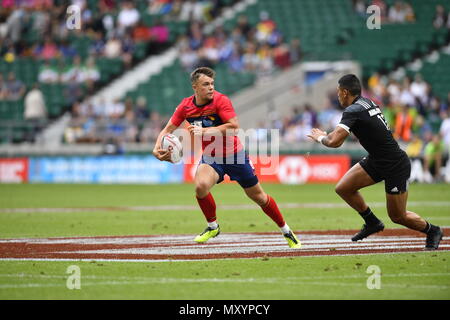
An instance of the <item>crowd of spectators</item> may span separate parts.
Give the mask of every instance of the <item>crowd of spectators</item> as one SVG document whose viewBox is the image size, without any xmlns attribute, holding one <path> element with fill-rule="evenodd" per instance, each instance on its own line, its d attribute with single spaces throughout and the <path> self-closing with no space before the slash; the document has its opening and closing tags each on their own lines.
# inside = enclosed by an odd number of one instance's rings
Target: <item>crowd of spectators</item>
<svg viewBox="0 0 450 320">
<path fill-rule="evenodd" d="M 252 72 L 260 76 L 269 76 L 276 68 L 284 69 L 300 61 L 302 55 L 302 51 L 299 39 L 292 39 L 289 44 L 285 42 L 282 34 L 278 28 L 276 22 L 272 20 L 267 12 L 261 10 L 259 20 L 256 25 L 251 25 L 246 15 L 240 15 L 235 26 L 228 32 L 223 26 L 219 26 L 210 34 L 204 34 L 202 22 L 193 22 L 190 26 L 188 34 L 180 38 L 177 43 L 180 54 L 181 64 L 185 70 L 189 72 L 199 66 L 206 66 L 213 67 L 219 63 L 226 64 L 231 72 L 239 72 L 243 71 Z"/>
<path fill-rule="evenodd" d="M 374 5 L 378 7 L 380 11 L 380 17 L 381 23 L 410 23 L 416 21 L 416 16 L 413 8 L 410 3 L 406 1 L 400 0 L 395 1 L 392 5 L 387 5 L 384 0 L 353 0 L 353 7 L 355 11 L 359 16 L 363 17 L 367 17 L 367 11 L 368 6 Z"/>
<path fill-rule="evenodd" d="M 168 117 L 160 115 L 157 111 L 151 111 L 148 105 L 148 101 L 145 97 L 141 96 L 134 101 L 131 97 L 124 100 L 118 99 L 112 102 L 105 100 L 83 102 L 79 100 L 73 104 L 72 113 L 72 119 L 70 125 L 66 128 L 64 136 L 66 143 L 113 143 L 119 145 L 123 143 L 133 143 L 137 142 L 144 143 L 154 142 L 162 128 L 168 120 Z"/>
</svg>

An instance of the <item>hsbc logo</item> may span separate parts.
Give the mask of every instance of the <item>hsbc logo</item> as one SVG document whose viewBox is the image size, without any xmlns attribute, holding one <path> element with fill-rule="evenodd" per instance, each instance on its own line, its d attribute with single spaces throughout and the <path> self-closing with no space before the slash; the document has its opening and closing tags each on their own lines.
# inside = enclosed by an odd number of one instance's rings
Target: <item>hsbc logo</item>
<svg viewBox="0 0 450 320">
<path fill-rule="evenodd" d="M 278 177 L 281 183 L 290 184 L 301 184 L 306 183 L 311 173 L 311 169 L 309 163 L 302 157 L 287 157 L 281 161 L 279 166 Z"/>
<path fill-rule="evenodd" d="M 277 175 L 280 182 L 286 184 L 303 184 L 309 182 L 330 182 L 339 180 L 348 169 L 347 161 L 342 162 L 340 158 L 339 162 L 335 157 L 307 157 L 307 158 L 300 156 L 287 156 L 280 161 L 279 168 Z"/>
</svg>

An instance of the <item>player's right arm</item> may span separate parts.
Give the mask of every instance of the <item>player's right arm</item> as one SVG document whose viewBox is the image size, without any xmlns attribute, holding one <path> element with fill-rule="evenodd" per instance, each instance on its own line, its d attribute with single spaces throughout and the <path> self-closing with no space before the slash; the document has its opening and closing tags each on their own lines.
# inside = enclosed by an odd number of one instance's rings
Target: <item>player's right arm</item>
<svg viewBox="0 0 450 320">
<path fill-rule="evenodd" d="M 340 122 L 333 132 L 328 134 L 320 129 L 314 128 L 312 129 L 310 134 L 307 136 L 329 148 L 338 148 L 344 143 L 345 139 L 349 136 L 351 129 L 358 119 L 358 107 L 350 108 L 352 107 L 346 109 L 343 113 L 342 118 Z"/>
<path fill-rule="evenodd" d="M 156 141 L 155 145 L 153 149 L 153 154 L 158 160 L 163 161 L 170 161 L 171 158 L 169 150 L 165 150 L 161 148 L 161 142 L 164 135 L 173 133 L 178 127 L 179 126 L 174 125 L 169 119 L 169 121 L 165 127 L 159 134 Z"/>
<path fill-rule="evenodd" d="M 349 134 L 346 130 L 339 126 L 337 126 L 335 130 L 332 132 L 328 134 L 327 133 L 316 128 L 313 128 L 311 132 L 312 133 L 307 136 L 327 147 L 332 148 L 337 148 L 341 146 L 342 145 Z"/>
</svg>

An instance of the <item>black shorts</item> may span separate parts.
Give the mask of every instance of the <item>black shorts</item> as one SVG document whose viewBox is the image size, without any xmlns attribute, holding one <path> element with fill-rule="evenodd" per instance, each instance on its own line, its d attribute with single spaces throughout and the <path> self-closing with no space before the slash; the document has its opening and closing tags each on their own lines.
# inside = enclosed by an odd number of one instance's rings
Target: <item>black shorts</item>
<svg viewBox="0 0 450 320">
<path fill-rule="evenodd" d="M 359 163 L 362 167 L 376 183 L 385 180 L 385 191 L 389 194 L 400 194 L 408 191 L 408 182 L 411 172 L 411 162 L 406 154 L 395 160 L 380 160 L 371 158 L 370 155 L 362 159 Z"/>
</svg>

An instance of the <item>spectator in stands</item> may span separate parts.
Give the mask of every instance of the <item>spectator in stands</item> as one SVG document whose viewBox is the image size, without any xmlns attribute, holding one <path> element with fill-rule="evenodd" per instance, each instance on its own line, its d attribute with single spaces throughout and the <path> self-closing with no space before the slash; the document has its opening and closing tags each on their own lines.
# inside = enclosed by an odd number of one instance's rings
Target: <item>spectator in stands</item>
<svg viewBox="0 0 450 320">
<path fill-rule="evenodd" d="M 31 27 L 34 32 L 40 37 L 44 37 L 42 36 L 47 32 L 50 25 L 51 19 L 51 12 L 44 10 L 41 8 L 37 10 L 33 10 L 31 14 L 32 20 L 33 22 Z"/>
<path fill-rule="evenodd" d="M 179 20 L 184 21 L 189 21 L 206 22 L 210 20 L 211 18 L 208 11 L 211 9 L 209 1 L 187 0 L 183 2 L 181 9 Z"/>
<path fill-rule="evenodd" d="M 409 142 L 411 138 L 412 131 L 412 127 L 414 119 L 411 110 L 411 108 L 407 105 L 404 104 L 400 106 L 400 111 L 396 114 L 395 121 L 395 127 L 394 136 L 397 140 L 400 139 L 405 142 Z"/>
<path fill-rule="evenodd" d="M 256 52 L 256 45 L 253 43 L 248 43 L 248 44 L 242 57 L 242 61 L 244 66 L 244 69 L 247 71 L 254 72 L 258 70 L 259 63 L 259 59 Z"/>
<path fill-rule="evenodd" d="M 93 40 L 89 48 L 89 52 L 90 54 L 95 56 L 96 57 L 102 56 L 104 53 L 106 43 L 101 32 L 94 32 L 93 35 Z"/>
<path fill-rule="evenodd" d="M 428 102 L 428 84 L 424 81 L 423 81 L 422 77 L 419 73 L 415 75 L 415 79 L 414 80 L 411 84 L 410 89 L 411 94 L 416 98 L 419 99 L 422 104 L 427 104 Z"/>
<path fill-rule="evenodd" d="M 416 21 L 415 13 L 413 8 L 411 4 L 407 2 L 404 2 L 404 6 L 405 18 L 406 22 L 412 23 Z"/>
<path fill-rule="evenodd" d="M 181 64 L 185 71 L 190 72 L 194 70 L 194 68 L 198 63 L 199 58 L 196 52 L 193 50 L 188 46 L 185 46 L 180 49 L 181 50 L 179 59 Z"/>
<path fill-rule="evenodd" d="M 233 50 L 232 49 L 231 55 L 227 60 L 228 68 L 229 66 L 230 71 L 235 72 L 240 72 L 244 70 L 244 65 L 242 57 L 242 55 L 240 47 L 238 47 Z"/>
<path fill-rule="evenodd" d="M 97 66 L 95 62 L 95 58 L 91 55 L 87 60 L 85 65 L 82 70 L 82 77 L 85 81 L 89 83 L 93 83 L 99 81 L 100 79 L 100 71 Z"/>
<path fill-rule="evenodd" d="M 447 150 L 448 151 L 450 152 L 450 111 L 448 110 L 446 111 L 442 111 L 442 120 L 443 120 L 440 127 L 439 132 L 442 137 L 442 139 Z"/>
<path fill-rule="evenodd" d="M 299 62 L 300 62 L 301 59 L 303 55 L 300 39 L 298 38 L 294 38 L 290 41 L 289 48 L 289 53 L 290 63 L 293 65 Z"/>
<path fill-rule="evenodd" d="M 384 0 L 372 0 L 370 4 L 371 5 L 376 5 L 380 10 L 380 14 L 381 22 L 384 23 L 387 19 L 387 6 Z"/>
<path fill-rule="evenodd" d="M 144 23 L 141 19 L 136 26 L 137 27 L 133 28 L 132 35 L 134 41 L 138 43 L 139 42 L 146 42 L 150 41 L 152 37 L 152 33 L 150 27 L 144 24 Z"/>
<path fill-rule="evenodd" d="M 356 13 L 361 17 L 366 17 L 366 4 L 364 0 L 352 0 L 353 4 L 353 8 Z"/>
<path fill-rule="evenodd" d="M 270 18 L 268 12 L 264 11 L 263 11 L 261 12 L 260 13 L 260 20 L 256 27 L 256 38 L 258 42 L 263 43 L 268 42 L 269 39 L 272 34 L 272 33 L 276 31 L 276 23 L 272 20 Z"/>
<path fill-rule="evenodd" d="M 136 101 L 135 109 L 134 113 L 135 113 L 136 120 L 137 120 L 139 124 L 144 123 L 144 121 L 148 120 L 150 114 L 147 105 L 147 99 L 143 96 L 139 96 Z"/>
<path fill-rule="evenodd" d="M 83 66 L 81 62 L 81 57 L 77 55 L 78 56 L 75 56 L 71 64 L 66 68 L 61 77 L 61 81 L 65 83 L 69 83 L 71 81 L 75 81 L 81 84 L 84 80 L 83 73 Z"/>
<path fill-rule="evenodd" d="M 433 167 L 434 170 L 433 179 L 435 182 L 440 181 L 441 177 L 442 158 L 444 150 L 444 145 L 439 134 L 435 134 L 430 141 L 426 144 L 424 152 L 424 166 L 425 174 L 429 176 Z"/>
<path fill-rule="evenodd" d="M 258 62 L 257 69 L 257 75 L 261 78 L 267 78 L 273 73 L 274 69 L 274 65 L 273 52 L 268 44 L 263 44 L 259 49 L 257 52 L 257 58 Z"/>
<path fill-rule="evenodd" d="M 393 23 L 397 23 L 412 22 L 415 20 L 414 12 L 411 6 L 408 4 L 402 1 L 396 1 L 394 5 L 390 7 L 388 15 L 388 18 L 389 22 Z"/>
<path fill-rule="evenodd" d="M 122 39 L 121 48 L 122 46 L 121 58 L 124 63 L 125 70 L 131 68 L 133 61 L 133 56 L 135 49 L 135 44 L 130 34 L 126 34 Z"/>
<path fill-rule="evenodd" d="M 71 105 L 82 98 L 84 93 L 81 85 L 77 80 L 77 76 L 76 74 L 72 74 L 72 78 L 68 79 L 68 82 L 64 89 L 63 94 L 65 98 L 66 104 Z"/>
<path fill-rule="evenodd" d="M 147 10 L 149 14 L 156 15 L 164 15 L 169 13 L 172 9 L 173 3 L 172 5 L 171 0 L 149 0 L 148 3 L 148 8 Z"/>
<path fill-rule="evenodd" d="M 11 72 L 8 74 L 8 78 L 6 82 L 7 99 L 10 100 L 19 100 L 24 96 L 26 89 L 26 88 L 22 81 L 16 78 L 15 72 Z"/>
<path fill-rule="evenodd" d="M 109 39 L 108 40 L 105 46 L 104 53 L 105 57 L 110 58 L 117 58 L 121 56 L 122 52 L 122 43 L 117 35 L 115 35 Z"/>
<path fill-rule="evenodd" d="M 433 27 L 437 29 L 438 29 L 442 28 L 446 26 L 447 18 L 447 14 L 446 16 L 445 10 L 443 6 L 439 4 L 440 5 L 437 5 L 435 10 L 436 10 L 433 20 Z"/>
<path fill-rule="evenodd" d="M 24 26 L 27 19 L 27 13 L 23 5 L 18 5 L 20 6 L 16 7 L 8 17 L 6 21 L 6 29 L 7 37 L 14 43 L 18 43 L 21 39 Z"/>
<path fill-rule="evenodd" d="M 411 87 L 410 79 L 406 76 L 403 80 L 402 90 L 399 97 L 399 103 L 402 104 L 410 106 L 415 106 L 416 101 L 415 98 L 411 92 L 411 90 L 410 85 Z"/>
<path fill-rule="evenodd" d="M 281 69 L 285 69 L 291 66 L 291 62 L 289 48 L 288 44 L 284 43 L 280 37 L 279 41 L 273 49 L 273 61 L 276 66 Z"/>
<path fill-rule="evenodd" d="M 394 79 L 392 78 L 390 78 L 388 82 L 388 84 L 386 90 L 387 91 L 389 104 L 398 104 L 400 100 L 401 90 L 402 92 L 400 84 Z"/>
<path fill-rule="evenodd" d="M 24 104 L 25 109 L 24 110 L 24 119 L 33 121 L 34 120 L 42 120 L 47 118 L 47 112 L 45 100 L 41 90 L 40 91 L 39 86 L 36 82 L 30 91 L 26 94 Z"/>
<path fill-rule="evenodd" d="M 161 130 L 166 119 L 163 119 L 159 113 L 157 112 L 151 112 L 150 117 L 150 118 L 141 131 L 139 135 L 139 141 L 145 143 L 152 142 L 156 140 L 158 136 L 158 135 Z"/>
<path fill-rule="evenodd" d="M 245 15 L 239 15 L 238 20 L 237 18 L 237 23 L 236 27 L 245 38 L 248 39 L 252 30 L 253 29 L 248 20 L 248 17 Z"/>
<path fill-rule="evenodd" d="M 57 58 L 60 54 L 60 52 L 57 46 L 51 37 L 47 36 L 44 41 L 44 43 L 40 45 L 35 49 L 34 54 L 37 58 L 47 60 Z"/>
<path fill-rule="evenodd" d="M 200 49 L 202 47 L 204 38 L 203 35 L 202 31 L 201 26 L 198 22 L 195 22 L 190 25 L 189 32 L 189 44 L 191 48 L 191 49 L 196 50 Z"/>
<path fill-rule="evenodd" d="M 411 138 L 411 140 L 407 145 L 405 152 L 406 152 L 409 158 L 414 159 L 418 158 L 422 155 L 423 143 L 422 139 L 417 135 L 413 134 Z"/>
<path fill-rule="evenodd" d="M 127 99 L 126 104 L 126 108 L 124 116 L 122 120 L 124 124 L 125 128 L 124 138 L 125 142 L 130 142 L 132 143 L 137 141 L 138 137 L 138 128 L 136 124 L 136 117 L 134 112 L 134 108 L 132 100 Z"/>
<path fill-rule="evenodd" d="M 118 31 L 120 35 L 123 35 L 128 29 L 132 28 L 137 25 L 138 21 L 139 21 L 140 15 L 139 11 L 135 8 L 135 6 L 132 1 L 125 1 L 122 3 L 122 7 L 119 13 L 117 18 L 118 24 Z"/>
<path fill-rule="evenodd" d="M 3 74 L 1 72 L 0 74 L 0 101 L 2 100 L 6 100 L 7 98 L 7 94 L 6 83 L 3 78 Z"/>
<path fill-rule="evenodd" d="M 38 81 L 44 83 L 55 83 L 59 82 L 60 78 L 58 70 L 56 66 L 51 65 L 49 61 L 45 61 L 44 63 L 40 65 L 39 70 L 38 77 Z"/>
<path fill-rule="evenodd" d="M 74 59 L 77 54 L 77 50 L 71 45 L 67 39 L 63 39 L 60 44 L 59 46 L 59 50 L 61 54 L 61 56 L 65 58 L 66 59 Z"/>
<path fill-rule="evenodd" d="M 442 102 L 440 109 L 440 111 L 450 111 L 450 92 L 448 92 L 447 97 L 447 99 Z"/>
<path fill-rule="evenodd" d="M 107 118 L 112 119 L 119 119 L 124 115 L 125 111 L 125 104 L 121 101 L 122 100 L 118 98 L 111 102 L 109 101 L 106 102 L 104 113 Z"/>
<path fill-rule="evenodd" d="M 157 44 L 161 44 L 166 43 L 169 39 L 169 29 L 167 25 L 163 23 L 162 19 L 158 19 L 153 25 L 150 29 L 150 39 Z"/>
</svg>

